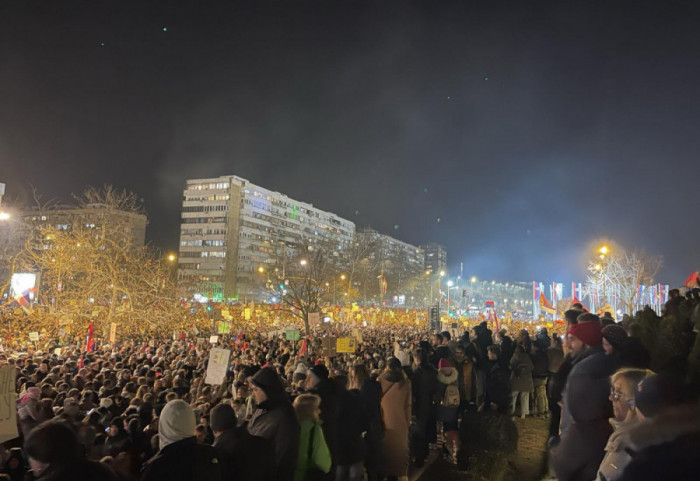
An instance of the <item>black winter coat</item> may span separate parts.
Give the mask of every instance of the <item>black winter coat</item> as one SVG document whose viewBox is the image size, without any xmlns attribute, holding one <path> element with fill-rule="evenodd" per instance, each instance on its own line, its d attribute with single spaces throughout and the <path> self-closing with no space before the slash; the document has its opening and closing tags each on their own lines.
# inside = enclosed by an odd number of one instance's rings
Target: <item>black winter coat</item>
<svg viewBox="0 0 700 481">
<path fill-rule="evenodd" d="M 345 466 L 361 462 L 365 459 L 365 442 L 362 434 L 367 431 L 369 427 L 366 410 L 359 394 L 352 391 L 342 390 L 337 393 L 336 401 L 335 432 L 339 434 L 335 439 L 334 455 L 333 464 Z"/>
<path fill-rule="evenodd" d="M 274 448 L 277 471 L 277 481 L 289 481 L 293 480 L 296 467 L 299 447 L 300 427 L 292 405 L 285 399 L 278 398 L 275 402 L 269 400 L 260 404 L 253 414 L 248 426 L 248 432 L 253 435 L 261 437 L 271 442 Z"/>
<path fill-rule="evenodd" d="M 222 480 L 221 467 L 216 450 L 211 446 L 197 444 L 195 436 L 170 444 L 164 448 L 147 462 L 141 477 L 141 481 L 190 481 L 194 480 L 201 481 L 218 481 Z"/>
<path fill-rule="evenodd" d="M 219 456 L 219 460 L 222 466 L 223 480 L 252 481 L 273 481 L 276 476 L 274 450 L 272 444 L 267 440 L 257 436 L 251 436 L 245 428 L 242 427 L 225 431 L 216 438 L 213 445 Z"/>
<path fill-rule="evenodd" d="M 497 410 L 501 413 L 507 413 L 511 400 L 511 394 L 510 375 L 501 365 L 499 361 L 492 363 L 490 368 L 487 372 L 485 380 L 485 405 L 487 409 L 492 402 L 497 406 Z"/>
<path fill-rule="evenodd" d="M 437 378 L 437 371 L 433 366 L 429 365 L 424 366 L 420 365 L 414 370 L 411 378 L 412 394 L 412 414 L 415 416 L 417 424 L 423 425 L 434 417 L 434 400 L 439 389 Z"/>
</svg>

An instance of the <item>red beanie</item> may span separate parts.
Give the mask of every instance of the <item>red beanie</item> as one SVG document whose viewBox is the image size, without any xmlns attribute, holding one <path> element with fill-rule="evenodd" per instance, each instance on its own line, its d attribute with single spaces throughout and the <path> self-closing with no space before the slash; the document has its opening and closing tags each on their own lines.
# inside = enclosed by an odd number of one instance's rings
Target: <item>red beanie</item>
<svg viewBox="0 0 700 481">
<path fill-rule="evenodd" d="M 601 327 L 599 323 L 591 322 L 582 322 L 571 326 L 569 330 L 569 334 L 577 338 L 590 347 L 600 346 L 602 343 Z"/>
<path fill-rule="evenodd" d="M 446 358 L 442 358 L 439 360 L 438 369 L 441 369 L 447 367 L 452 367 L 452 365 L 448 359 Z"/>
</svg>

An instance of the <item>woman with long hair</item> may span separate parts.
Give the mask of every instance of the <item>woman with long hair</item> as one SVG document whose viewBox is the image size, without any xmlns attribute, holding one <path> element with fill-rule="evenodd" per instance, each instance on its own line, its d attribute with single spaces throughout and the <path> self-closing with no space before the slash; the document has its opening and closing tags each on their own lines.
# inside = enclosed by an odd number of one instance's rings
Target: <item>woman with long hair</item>
<svg viewBox="0 0 700 481">
<path fill-rule="evenodd" d="M 391 479 L 407 480 L 410 454 L 409 449 L 409 429 L 411 422 L 411 382 L 407 379 L 400 362 L 397 358 L 392 357 L 388 360 L 385 372 L 380 375 L 378 379 L 381 386 L 381 412 L 384 429 L 384 454 L 383 473 Z"/>
</svg>

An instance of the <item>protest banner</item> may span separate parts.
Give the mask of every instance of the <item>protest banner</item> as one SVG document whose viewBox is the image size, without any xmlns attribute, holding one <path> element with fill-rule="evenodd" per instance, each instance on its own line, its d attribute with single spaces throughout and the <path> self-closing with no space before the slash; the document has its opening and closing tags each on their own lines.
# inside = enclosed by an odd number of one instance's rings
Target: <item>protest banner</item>
<svg viewBox="0 0 700 481">
<path fill-rule="evenodd" d="M 219 385 L 223 383 L 225 378 L 231 352 L 230 350 L 217 348 L 212 348 L 210 352 L 209 360 L 206 374 L 205 383 L 212 385 Z"/>
<path fill-rule="evenodd" d="M 336 345 L 336 353 L 353 353 L 356 351 L 357 343 L 355 338 L 337 338 Z"/>
<path fill-rule="evenodd" d="M 0 368 L 0 398 L 2 399 L 0 403 L 0 443 L 19 437 L 17 429 L 16 410 L 17 396 L 15 392 L 15 379 L 17 374 L 16 367 L 8 365 Z"/>
<path fill-rule="evenodd" d="M 297 329 L 290 329 L 285 332 L 286 340 L 293 341 L 298 341 L 300 338 L 300 331 Z"/>
<path fill-rule="evenodd" d="M 30 341 L 35 342 L 37 342 L 39 339 L 39 333 L 35 331 L 31 331 L 33 332 L 29 332 L 29 337 Z"/>
</svg>

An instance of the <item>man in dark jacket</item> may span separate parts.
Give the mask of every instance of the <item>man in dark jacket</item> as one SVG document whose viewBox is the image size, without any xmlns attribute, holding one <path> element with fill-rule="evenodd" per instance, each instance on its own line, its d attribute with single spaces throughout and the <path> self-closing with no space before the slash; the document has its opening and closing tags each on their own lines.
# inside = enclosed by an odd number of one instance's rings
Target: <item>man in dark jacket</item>
<svg viewBox="0 0 700 481">
<path fill-rule="evenodd" d="M 552 448 L 550 452 L 555 473 L 560 481 L 582 481 L 595 479 L 598 468 L 604 456 L 606 443 L 612 431 L 608 420 L 612 415 L 612 406 L 608 399 L 610 391 L 609 377 L 615 370 L 610 356 L 606 356 L 601 346 L 602 339 L 600 322 L 583 322 L 571 326 L 568 337 L 573 356 L 573 366 L 568 378 L 564 394 L 564 406 L 562 416 L 562 433 L 560 443 Z"/>
<path fill-rule="evenodd" d="M 219 404 L 211 411 L 210 424 L 215 436 L 214 446 L 219 454 L 219 459 L 222 465 L 223 480 L 252 481 L 273 481 L 276 476 L 274 452 L 272 445 L 269 441 L 260 437 L 250 435 L 244 427 L 238 427 L 236 415 L 232 407 L 227 404 Z"/>
<path fill-rule="evenodd" d="M 252 377 L 251 384 L 253 393 L 257 406 L 248 424 L 248 433 L 269 440 L 274 447 L 277 476 L 277 481 L 289 481 L 293 480 L 297 462 L 299 447 L 300 428 L 294 409 L 288 400 L 281 381 L 276 372 L 270 368 L 263 368 Z"/>
<path fill-rule="evenodd" d="M 167 403 L 161 412 L 158 429 L 160 451 L 147 462 L 141 477 L 141 481 L 189 481 L 195 479 L 199 481 L 221 481 L 221 471 L 216 450 L 211 446 L 198 444 L 194 435 L 196 424 L 194 412 L 190 406 L 183 400 L 174 400 Z"/>
</svg>

